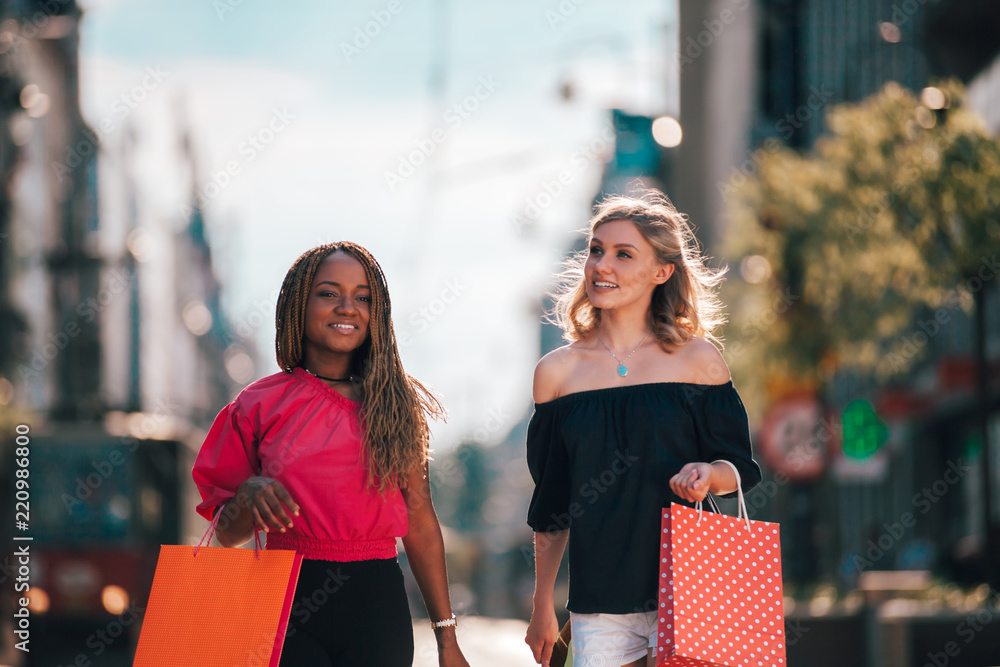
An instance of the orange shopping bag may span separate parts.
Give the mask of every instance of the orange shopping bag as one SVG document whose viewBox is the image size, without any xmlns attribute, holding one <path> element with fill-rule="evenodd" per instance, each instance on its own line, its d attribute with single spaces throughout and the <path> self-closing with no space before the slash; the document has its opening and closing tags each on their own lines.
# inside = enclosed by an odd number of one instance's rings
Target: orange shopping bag
<svg viewBox="0 0 1000 667">
<path fill-rule="evenodd" d="M 259 536 L 255 528 L 255 550 L 200 546 L 211 536 L 221 515 L 219 511 L 197 547 L 162 545 L 136 651 L 133 667 L 153 667 L 181 665 L 188 667 L 217 667 L 221 665 L 255 665 L 277 667 L 301 564 L 302 556 L 290 550 L 261 551 Z"/>
<path fill-rule="evenodd" d="M 662 518 L 657 659 L 657 666 L 726 667 L 786 667 L 779 524 L 748 520 L 742 489 L 738 493 L 739 511 L 737 518 L 708 512 L 676 504 L 663 511 Z"/>
</svg>

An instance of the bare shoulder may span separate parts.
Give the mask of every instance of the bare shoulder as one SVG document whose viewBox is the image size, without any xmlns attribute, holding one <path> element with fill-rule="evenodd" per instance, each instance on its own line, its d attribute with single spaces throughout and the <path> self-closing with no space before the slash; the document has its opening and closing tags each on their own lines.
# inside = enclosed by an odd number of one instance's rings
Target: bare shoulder
<svg viewBox="0 0 1000 667">
<path fill-rule="evenodd" d="M 576 362 L 576 352 L 571 345 L 566 345 L 548 353 L 536 364 L 533 381 L 533 400 L 537 403 L 543 403 L 555 399 L 561 395 L 561 391 Z"/>
<path fill-rule="evenodd" d="M 689 342 L 677 349 L 678 357 L 686 382 L 715 385 L 728 383 L 731 378 L 729 369 L 719 349 L 712 343 L 702 338 L 694 337 Z"/>
</svg>

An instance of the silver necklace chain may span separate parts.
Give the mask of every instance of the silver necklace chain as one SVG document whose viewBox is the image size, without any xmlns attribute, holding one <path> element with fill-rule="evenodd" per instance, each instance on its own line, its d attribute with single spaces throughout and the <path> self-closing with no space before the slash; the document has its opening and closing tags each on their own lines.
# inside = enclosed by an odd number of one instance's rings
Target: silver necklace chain
<svg viewBox="0 0 1000 667">
<path fill-rule="evenodd" d="M 628 369 L 625 365 L 625 361 L 633 355 L 652 333 L 651 329 L 635 348 L 623 359 L 619 359 L 611 349 L 606 344 L 605 345 L 598 332 L 598 339 L 601 344 L 619 364 L 618 373 L 621 377 L 625 377 L 628 373 Z"/>
</svg>

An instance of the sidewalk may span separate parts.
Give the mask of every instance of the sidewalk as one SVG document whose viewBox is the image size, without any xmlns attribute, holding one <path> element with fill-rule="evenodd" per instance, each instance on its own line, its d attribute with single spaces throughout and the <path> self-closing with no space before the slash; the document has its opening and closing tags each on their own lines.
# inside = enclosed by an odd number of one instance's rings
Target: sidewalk
<svg viewBox="0 0 1000 667">
<path fill-rule="evenodd" d="M 471 667 L 537 667 L 532 657 L 530 650 L 524 641 L 527 623 L 520 620 L 487 618 L 474 616 L 459 617 L 458 639 L 463 652 Z M 415 657 L 413 667 L 437 667 L 437 651 L 433 633 L 428 622 L 422 619 L 414 622 Z"/>
</svg>

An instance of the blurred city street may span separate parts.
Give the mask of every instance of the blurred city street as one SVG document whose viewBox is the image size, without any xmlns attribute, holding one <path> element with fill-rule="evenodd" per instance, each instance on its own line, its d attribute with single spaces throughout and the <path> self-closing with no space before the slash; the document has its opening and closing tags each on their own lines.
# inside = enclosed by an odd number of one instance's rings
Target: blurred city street
<svg viewBox="0 0 1000 667">
<path fill-rule="evenodd" d="M 458 638 L 471 667 L 531 667 L 537 665 L 532 658 L 530 650 L 524 640 L 527 623 L 519 620 L 501 619 L 468 616 L 460 619 Z M 415 659 L 413 667 L 438 667 L 436 643 L 432 631 L 427 622 L 414 622 Z"/>
<path fill-rule="evenodd" d="M 195 545 L 209 527 L 192 471 L 217 416 L 258 379 L 303 373 L 304 361 L 278 362 L 278 297 L 288 268 L 313 247 L 345 240 L 362 245 L 377 259 L 392 299 L 384 340 L 395 340 L 399 365 L 438 395 L 449 418 L 430 422 L 430 491 L 442 531 L 459 641 L 473 667 L 534 665 L 524 640 L 535 585 L 535 535 L 526 520 L 535 485 L 526 458 L 537 362 L 570 340 L 553 320 L 559 276 L 571 258 L 595 256 L 583 233 L 598 203 L 613 195 L 660 190 L 675 204 L 711 271 L 725 272 L 717 291 L 723 312 L 712 340 L 729 370 L 762 481 L 745 495 L 749 518 L 781 527 L 772 539 L 780 576 L 769 589 L 791 667 L 992 667 L 1000 664 L 1000 86 L 1000 2 L 993 0 L 529 0 L 252 3 L 235 0 L 0 0 L 0 667 L 116 667 L 134 662 L 162 545 Z M 417 666 L 438 664 L 425 604 L 400 539 L 397 548 L 415 632 Z M 651 467 L 613 468 L 563 491 L 584 511 Z M 361 339 L 341 357 L 351 372 L 325 380 L 362 394 L 360 351 L 374 339 Z M 646 382 L 690 386 L 676 431 L 703 434 L 692 407 L 706 388 L 701 382 Z M 268 472 L 254 463 L 262 438 L 253 436 L 238 453 L 241 480 Z M 555 580 L 555 613 L 567 619 L 568 555 Z M 611 367 L 600 390 L 628 387 L 637 376 Z M 579 516 L 555 511 L 552 531 L 566 529 Z M 736 500 L 722 499 L 723 513 L 737 515 Z M 651 466 L 678 458 L 658 451 Z"/>
</svg>

